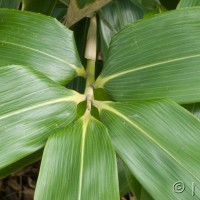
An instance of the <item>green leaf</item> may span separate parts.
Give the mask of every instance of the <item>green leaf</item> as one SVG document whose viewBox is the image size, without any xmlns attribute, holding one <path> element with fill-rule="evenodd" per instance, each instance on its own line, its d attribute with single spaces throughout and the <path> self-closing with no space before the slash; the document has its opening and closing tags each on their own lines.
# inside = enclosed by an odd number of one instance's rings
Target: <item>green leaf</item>
<svg viewBox="0 0 200 200">
<path fill-rule="evenodd" d="M 86 115 L 66 128 L 60 130 L 55 134 L 50 137 L 45 148 L 35 195 L 35 200 L 45 200 L 54 199 L 58 200 L 71 199 L 84 200 L 88 199 L 103 200 L 119 200 L 116 159 L 115 153 L 110 141 L 106 128 L 98 121 L 94 118 Z"/>
<path fill-rule="evenodd" d="M 200 6 L 200 1 L 198 0 L 180 0 L 179 5 L 178 3 L 177 9 L 191 7 Z"/>
<path fill-rule="evenodd" d="M 126 165 L 125 165 L 123 161 L 122 160 L 120 164 L 123 166 L 119 166 L 124 169 L 121 169 L 118 166 L 118 171 L 121 170 L 120 173 L 118 172 L 120 176 L 119 177 L 120 191 L 122 191 L 122 189 L 127 192 L 125 193 L 124 194 L 124 195 L 131 191 L 134 195 L 135 200 L 152 200 L 152 198 L 146 191 L 138 181 L 133 175 Z M 122 170 L 123 170 L 124 175 L 125 173 L 126 183 L 124 179 L 123 183 L 122 181 L 124 177 L 122 177 Z M 120 160 L 122 159 L 117 159 Z M 121 180 L 121 184 L 120 182 Z M 129 185 L 126 185 L 127 184 Z"/>
<path fill-rule="evenodd" d="M 65 88 L 55 83 L 41 74 L 31 69 L 25 67 L 12 65 L 14 66 L 0 67 L 0 145 L 0 170 L 29 155 L 42 148 L 50 134 L 56 129 L 68 125 L 75 118 L 77 103 L 81 101 L 84 97 L 74 91 Z"/>
<path fill-rule="evenodd" d="M 131 192 L 135 195 L 134 196 L 135 200 L 148 200 L 142 197 L 147 197 L 147 192 L 143 189 L 141 185 L 137 180 L 132 174 L 131 172 L 120 158 L 118 158 L 118 167 L 119 185 L 120 193 L 121 197 L 122 197 L 127 194 Z"/>
<path fill-rule="evenodd" d="M 17 9 L 20 3 L 20 0 L 1 0 L 0 3 L 0 8 L 16 8 Z"/>
<path fill-rule="evenodd" d="M 58 0 L 23 0 L 23 10 L 26 11 L 38 12 L 46 15 L 50 15 L 52 12 Z"/>
<path fill-rule="evenodd" d="M 125 174 L 126 175 L 130 190 L 134 195 L 134 197 L 136 200 L 140 200 L 141 192 L 142 185 L 141 187 L 141 185 L 137 180 L 132 174 L 131 172 L 125 164 L 123 163 L 124 170 Z"/>
<path fill-rule="evenodd" d="M 11 164 L 0 170 L 0 179 L 5 177 L 11 174 L 12 173 L 16 172 L 23 169 L 25 167 L 41 159 L 43 151 L 43 149 L 41 149 L 37 151 L 32 154 L 29 155 L 19 160 L 18 161 Z"/>
<path fill-rule="evenodd" d="M 43 73 L 53 80 L 59 83 L 65 84 L 77 76 L 83 76 L 84 70 L 80 62 L 73 36 L 73 33 L 62 25 L 61 23 L 54 19 L 40 14 L 28 12 L 22 12 L 13 10 L 5 9 L 0 9 L 0 66 L 10 65 L 13 64 L 29 66 Z"/>
<path fill-rule="evenodd" d="M 137 101 L 151 99 L 170 98 L 179 103 L 187 103 L 200 101 L 200 83 L 199 79 L 200 75 L 200 47 L 199 43 L 200 39 L 200 31 L 199 27 L 200 21 L 200 8 L 196 7 L 195 8 L 183 9 L 167 12 L 148 19 L 138 21 L 123 30 L 113 38 L 103 70 L 94 86 L 105 88 L 106 92 L 111 95 L 114 100 L 121 101 Z"/>
<path fill-rule="evenodd" d="M 136 6 L 128 0 L 124 1 L 125 0 L 116 0 L 103 7 L 99 12 L 100 20 L 100 33 L 102 45 L 102 51 L 104 60 L 106 57 L 110 42 L 113 35 L 117 33 L 124 27 L 131 22 L 133 22 L 143 17 L 143 13 L 142 9 Z"/>
<path fill-rule="evenodd" d="M 200 156 L 199 152 L 200 144 L 200 122 L 187 111 L 180 106 L 173 102 L 165 100 L 160 101 L 152 101 L 140 103 L 116 103 L 106 102 L 108 103 L 94 102 L 99 109 L 101 119 L 107 128 L 109 132 L 111 139 L 117 153 L 141 184 L 154 199 L 158 200 L 162 199 L 165 200 L 174 199 L 172 200 L 190 199 L 193 191 L 192 184 L 200 185 L 200 173 L 199 169 L 200 163 Z M 196 187 L 196 196 L 200 198 L 200 192 Z M 185 190 L 181 192 L 181 184 L 184 184 Z"/>
</svg>

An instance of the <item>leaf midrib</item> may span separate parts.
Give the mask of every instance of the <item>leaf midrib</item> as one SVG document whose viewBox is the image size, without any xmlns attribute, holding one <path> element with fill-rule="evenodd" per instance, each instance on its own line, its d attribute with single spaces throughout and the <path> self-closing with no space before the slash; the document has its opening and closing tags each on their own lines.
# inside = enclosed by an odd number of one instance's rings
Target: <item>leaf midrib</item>
<svg viewBox="0 0 200 200">
<path fill-rule="evenodd" d="M 88 116 L 89 115 L 85 115 L 81 118 L 82 122 L 83 126 L 82 125 L 82 130 L 81 145 L 81 153 L 80 168 L 79 180 L 78 193 L 78 200 L 81 200 L 82 189 L 83 177 L 83 170 L 85 153 L 85 147 L 86 137 L 88 125 L 90 119 L 90 115 Z"/>
<path fill-rule="evenodd" d="M 130 120 L 125 116 L 124 115 L 113 108 L 111 106 L 107 105 L 104 104 L 101 108 L 102 109 L 108 110 L 108 111 L 112 112 L 121 117 L 138 130 L 144 134 L 144 136 L 148 138 L 154 143 L 161 149 L 170 157 L 174 160 L 193 177 L 199 182 L 200 182 L 200 180 L 191 173 L 190 170 L 189 170 L 183 165 L 182 165 L 181 161 L 178 161 L 173 155 L 172 156 L 170 152 L 163 147 L 153 138 L 144 130 L 140 127 L 134 122 Z"/>
<path fill-rule="evenodd" d="M 125 71 L 110 75 L 110 76 L 101 77 L 101 76 L 98 78 L 95 84 L 95 87 L 100 88 L 102 88 L 105 84 L 106 83 L 111 80 L 123 75 L 134 72 L 149 68 L 154 67 L 160 65 L 162 65 L 174 62 L 188 59 L 193 58 L 200 57 L 200 54 L 195 54 L 197 55 L 192 55 L 183 57 L 175 58 L 173 59 L 160 62 L 153 63 L 151 64 L 140 66 L 133 69 L 130 69 Z"/>
<path fill-rule="evenodd" d="M 53 100 L 47 101 L 45 101 L 41 103 L 32 105 L 32 106 L 27 107 L 14 111 L 1 115 L 0 116 L 0 120 L 16 115 L 29 111 L 49 105 L 62 102 L 72 101 L 72 98 L 71 97 L 68 97 L 64 98 L 58 98 Z"/>
<path fill-rule="evenodd" d="M 57 57 L 47 53 L 34 48 L 33 48 L 26 46 L 25 46 L 15 43 L 1 40 L 0 41 L 2 44 L 6 44 L 10 45 L 15 46 L 26 49 L 37 52 L 38 53 L 45 55 L 59 61 L 64 63 L 68 65 L 70 67 L 76 70 L 77 67 L 74 65 L 65 60 L 61 59 Z"/>
</svg>

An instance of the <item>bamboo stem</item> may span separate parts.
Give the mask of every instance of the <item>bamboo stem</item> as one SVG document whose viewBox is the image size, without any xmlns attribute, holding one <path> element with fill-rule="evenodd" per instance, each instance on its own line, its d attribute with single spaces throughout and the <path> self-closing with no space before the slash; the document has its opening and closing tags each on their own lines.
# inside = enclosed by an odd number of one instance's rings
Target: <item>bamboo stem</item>
<svg viewBox="0 0 200 200">
<path fill-rule="evenodd" d="M 90 113 L 91 109 L 91 106 L 94 98 L 93 91 L 93 86 L 95 79 L 95 63 L 96 59 L 97 41 L 97 29 L 96 16 L 94 15 L 90 20 L 90 24 L 88 32 L 86 48 L 85 55 L 86 60 L 87 58 L 86 75 L 86 84 L 85 93 L 87 100 L 87 109 Z"/>
</svg>

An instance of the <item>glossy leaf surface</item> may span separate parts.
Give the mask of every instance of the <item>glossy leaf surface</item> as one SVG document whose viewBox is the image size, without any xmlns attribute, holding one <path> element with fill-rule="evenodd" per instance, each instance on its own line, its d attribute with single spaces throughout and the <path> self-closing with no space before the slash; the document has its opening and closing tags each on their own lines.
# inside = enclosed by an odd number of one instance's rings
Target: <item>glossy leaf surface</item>
<svg viewBox="0 0 200 200">
<path fill-rule="evenodd" d="M 109 46 L 112 36 L 116 34 L 117 33 L 128 24 L 137 20 L 143 17 L 143 13 L 142 9 L 136 6 L 128 0 L 124 1 L 125 0 L 116 0 L 103 7 L 99 12 L 100 20 L 100 32 L 102 47 L 103 58 L 105 59 L 106 57 Z"/>
<path fill-rule="evenodd" d="M 49 139 L 45 148 L 43 159 L 36 189 L 35 200 L 64 199 L 71 199 L 84 200 L 88 199 L 103 200 L 119 200 L 116 159 L 115 153 L 106 129 L 100 122 L 93 118 L 84 116 L 84 117 L 65 128 L 60 130 Z"/>
<path fill-rule="evenodd" d="M 78 54 L 76 48 L 72 32 L 64 27 L 61 23 L 54 19 L 40 14 L 29 12 L 22 12 L 13 10 L 3 9 L 0 12 L 0 66 L 15 64 L 29 66 L 43 73 L 53 80 L 59 83 L 65 84 L 78 75 L 84 75 L 84 70 L 80 62 Z"/>
<path fill-rule="evenodd" d="M 137 101 L 149 99 L 170 98 L 179 103 L 186 103 L 200 101 L 200 53 L 200 31 L 199 27 L 200 19 L 200 8 L 196 7 L 197 8 L 182 9 L 168 12 L 156 16 L 149 19 L 141 20 L 127 27 L 113 38 L 107 58 L 105 61 L 104 68 L 96 83 L 96 87 L 102 87 L 111 95 L 114 100 L 121 101 Z"/>
<path fill-rule="evenodd" d="M 76 116 L 76 108 L 77 104 L 82 98 L 79 94 L 56 84 L 52 81 L 39 73 L 30 69 L 20 66 L 16 66 L 12 66 L 0 67 L 0 145 L 0 170 L 29 155 L 42 148 L 52 131 L 60 127 L 68 125 Z"/>
<path fill-rule="evenodd" d="M 191 7 L 200 6 L 200 1 L 198 0 L 180 0 L 180 1 L 177 7 L 178 9 L 183 8 Z"/>
<path fill-rule="evenodd" d="M 180 106 L 173 102 L 165 100 L 161 101 L 152 101 L 140 103 L 99 103 L 97 104 L 100 110 L 100 117 L 101 119 L 108 129 L 112 142 L 115 147 L 117 153 L 141 184 L 150 194 L 155 200 L 167 200 L 171 199 L 175 200 L 186 199 L 190 199 L 192 192 L 192 185 L 193 181 L 196 185 L 200 185 L 200 171 L 199 173 L 200 157 L 199 151 L 200 145 L 200 122 L 187 111 Z M 177 191 L 181 188 L 181 183 L 184 189 L 182 193 Z M 197 190 L 195 196 L 200 197 L 199 189 Z"/>
</svg>

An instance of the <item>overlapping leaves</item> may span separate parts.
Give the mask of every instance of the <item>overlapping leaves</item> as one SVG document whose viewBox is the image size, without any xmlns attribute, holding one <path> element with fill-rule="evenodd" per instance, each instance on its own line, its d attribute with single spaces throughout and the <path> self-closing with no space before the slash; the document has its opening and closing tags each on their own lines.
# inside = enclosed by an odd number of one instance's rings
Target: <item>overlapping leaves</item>
<svg viewBox="0 0 200 200">
<path fill-rule="evenodd" d="M 104 125 L 92 117 L 85 116 L 73 122 L 75 118 L 77 104 L 86 98 L 81 95 L 58 85 L 54 82 L 62 84 L 67 83 L 76 76 L 84 76 L 84 70 L 77 54 L 72 32 L 65 28 L 53 19 L 40 15 L 26 12 L 22 13 L 16 11 L 2 10 L 0 12 L 0 126 L 0 176 L 4 176 L 13 171 L 15 167 L 22 167 L 24 162 L 30 163 L 39 157 L 47 139 L 48 141 L 44 152 L 41 170 L 36 191 L 36 199 L 100 199 L 119 199 L 116 160 L 113 146 L 120 157 L 136 179 L 132 186 L 140 190 L 135 192 L 137 197 L 145 200 L 151 196 L 155 199 L 190 199 L 192 191 L 191 183 L 200 184 L 200 157 L 198 151 L 200 147 L 200 122 L 188 112 L 172 101 L 164 100 L 152 101 L 142 101 L 149 99 L 171 98 L 179 103 L 195 102 L 200 100 L 200 72 L 199 68 L 200 62 L 199 28 L 200 18 L 200 8 L 190 8 L 171 12 L 157 16 L 147 20 L 142 20 L 126 28 L 113 38 L 103 71 L 94 86 L 104 88 L 115 101 L 140 101 L 140 103 L 129 103 L 93 102 L 99 110 L 100 117 Z M 177 194 L 174 189 L 174 184 L 180 180 L 187 186 L 182 194 Z M 141 190 L 150 192 L 146 197 L 140 195 Z M 27 66 L 27 67 L 15 65 L 9 66 L 3 65 L 18 64 Z M 199 193 L 195 193 L 196 197 L 200 197 Z M 83 1 L 84 4 L 92 1 Z M 55 129 L 68 126 L 59 130 Z"/>
<path fill-rule="evenodd" d="M 0 66 L 15 64 L 27 66 L 31 67 L 41 72 L 56 82 L 63 84 L 67 83 L 75 77 L 84 75 L 84 70 L 81 64 L 76 48 L 73 36 L 73 32 L 65 28 L 64 26 L 54 19 L 40 14 L 16 11 L 15 10 L 1 9 L 0 12 Z"/>
<path fill-rule="evenodd" d="M 200 8 L 191 8 L 186 10 L 182 9 L 158 15 L 149 19 L 141 20 L 129 26 L 114 37 L 111 43 L 107 58 L 104 64 L 104 68 L 96 83 L 96 87 L 103 87 L 108 93 L 112 95 L 113 99 L 119 101 L 139 101 L 147 99 L 170 98 L 180 103 L 196 102 L 200 100 L 200 83 L 199 79 L 200 73 L 200 54 L 199 35 L 200 31 L 199 27 L 200 19 Z"/>
<path fill-rule="evenodd" d="M 42 200 L 57 199 L 76 199 L 81 200 L 90 199 L 103 200 L 101 199 L 110 200 L 118 200 L 119 198 L 116 162 L 115 153 L 106 129 L 100 122 L 90 116 L 86 115 L 66 128 L 60 130 L 49 139 L 45 148 L 42 164 L 37 187 L 35 199 L 37 200 L 44 199 Z M 55 186 L 60 189 L 55 190 Z"/>
<path fill-rule="evenodd" d="M 76 108 L 77 104 L 81 99 L 80 95 L 74 91 L 70 90 L 58 85 L 46 77 L 36 71 L 25 67 L 13 65 L 12 66 L 0 67 L 0 128 L 0 164 L 1 176 L 7 175 L 6 167 L 11 165 L 21 159 L 43 148 L 47 139 L 54 129 L 68 125 L 76 117 Z M 5 173 L 1 173 L 3 169 Z M 15 170 L 17 169 L 11 168 Z"/>
<path fill-rule="evenodd" d="M 200 122 L 181 107 L 170 101 L 165 100 L 159 101 L 152 101 L 140 103 L 99 103 L 100 118 L 108 129 L 112 142 L 118 154 L 146 190 L 156 199 L 178 199 L 190 199 L 192 191 L 191 184 L 194 181 L 196 185 L 200 185 L 200 172 L 199 174 L 200 156 L 198 150 L 200 147 Z M 174 186 L 178 181 L 182 181 L 186 188 L 183 193 L 177 194 Z M 195 195 L 199 197 L 198 191 Z"/>
</svg>

